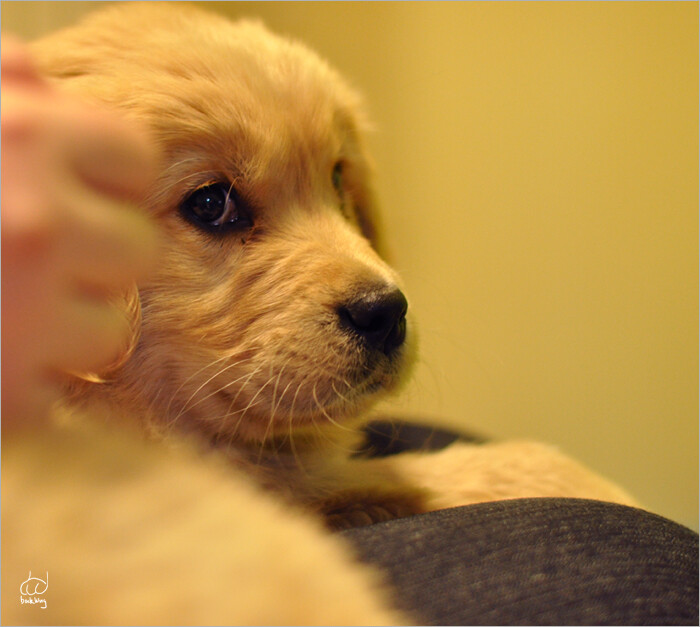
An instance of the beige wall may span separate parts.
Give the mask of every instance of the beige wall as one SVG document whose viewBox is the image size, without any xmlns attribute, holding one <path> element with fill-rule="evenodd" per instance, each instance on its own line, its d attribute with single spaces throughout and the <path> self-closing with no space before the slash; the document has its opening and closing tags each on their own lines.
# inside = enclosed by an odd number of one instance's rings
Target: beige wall
<svg viewBox="0 0 700 627">
<path fill-rule="evenodd" d="M 698 7 L 696 3 L 203 3 L 230 15 L 259 15 L 273 28 L 305 40 L 333 62 L 366 93 L 378 130 L 372 140 L 380 174 L 379 187 L 397 267 L 403 273 L 422 340 L 422 358 L 400 407 L 406 413 L 435 416 L 445 422 L 498 437 L 529 437 L 550 441 L 626 485 L 653 510 L 697 528 L 698 520 Z M 99 3 L 2 3 L 3 28 L 31 37 L 68 22 Z"/>
</svg>

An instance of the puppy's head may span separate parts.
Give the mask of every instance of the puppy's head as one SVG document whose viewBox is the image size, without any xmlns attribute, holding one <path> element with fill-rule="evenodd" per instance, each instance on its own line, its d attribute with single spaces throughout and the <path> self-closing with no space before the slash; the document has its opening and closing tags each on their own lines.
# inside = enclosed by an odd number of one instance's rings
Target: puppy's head
<svg viewBox="0 0 700 627">
<path fill-rule="evenodd" d="M 132 5 L 113 8 L 39 43 L 35 48 L 45 72 L 72 90 L 98 102 L 118 108 L 149 126 L 164 155 L 159 178 L 145 206 L 161 226 L 165 241 L 156 277 L 140 290 L 135 350 L 105 384 L 87 384 L 80 394 L 98 395 L 171 424 L 183 424 L 230 437 L 259 441 L 354 418 L 383 392 L 396 388 L 410 358 L 412 334 L 406 324 L 407 305 L 396 276 L 377 253 L 368 162 L 362 142 L 363 121 L 357 97 L 324 62 L 301 45 L 273 35 L 255 22 L 232 23 L 189 7 Z"/>
</svg>

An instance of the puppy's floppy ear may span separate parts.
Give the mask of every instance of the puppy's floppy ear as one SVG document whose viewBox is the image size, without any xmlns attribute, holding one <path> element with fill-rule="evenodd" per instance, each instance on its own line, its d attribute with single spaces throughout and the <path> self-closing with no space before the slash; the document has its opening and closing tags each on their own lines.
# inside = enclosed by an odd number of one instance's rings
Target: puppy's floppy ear
<svg viewBox="0 0 700 627">
<path fill-rule="evenodd" d="M 69 383 L 69 391 L 74 391 L 80 386 L 80 382 L 95 383 L 104 383 L 109 381 L 112 374 L 119 370 L 129 359 L 137 346 L 140 335 L 142 318 L 140 297 L 138 287 L 134 284 L 124 292 L 111 299 L 111 303 L 122 312 L 128 325 L 129 331 L 123 346 L 114 361 L 102 368 L 99 372 L 69 373 L 77 380 Z"/>
</svg>

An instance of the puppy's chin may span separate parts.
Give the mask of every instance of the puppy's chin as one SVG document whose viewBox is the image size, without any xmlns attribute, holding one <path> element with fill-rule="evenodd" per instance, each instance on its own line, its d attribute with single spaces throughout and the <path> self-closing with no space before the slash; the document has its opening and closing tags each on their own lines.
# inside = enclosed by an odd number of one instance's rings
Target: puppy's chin
<svg viewBox="0 0 700 627">
<path fill-rule="evenodd" d="M 170 426 L 198 424 L 197 429 L 212 437 L 232 443 L 237 442 L 262 443 L 293 438 L 299 434 L 311 431 L 322 433 L 355 428 L 369 409 L 382 398 L 397 392 L 408 377 L 414 358 L 414 344 L 410 339 L 392 355 L 354 360 L 355 366 L 342 368 L 328 364 L 311 368 L 307 362 L 290 366 L 291 358 L 280 358 L 277 365 L 255 366 L 257 355 L 253 353 L 237 354 L 226 360 L 215 360 L 217 375 L 206 375 L 206 368 L 197 378 L 182 386 L 167 413 L 171 416 Z"/>
</svg>

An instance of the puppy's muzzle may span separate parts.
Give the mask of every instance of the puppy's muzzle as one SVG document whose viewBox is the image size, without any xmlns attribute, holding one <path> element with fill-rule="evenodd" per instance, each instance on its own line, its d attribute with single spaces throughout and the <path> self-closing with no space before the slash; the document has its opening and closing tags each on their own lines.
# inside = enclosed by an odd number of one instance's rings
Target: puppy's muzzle
<svg viewBox="0 0 700 627">
<path fill-rule="evenodd" d="M 404 294 L 397 288 L 392 286 L 363 292 L 338 308 L 338 314 L 341 326 L 363 342 L 369 350 L 378 351 L 390 357 L 403 343 L 406 336 L 406 315 L 408 304 Z"/>
</svg>

